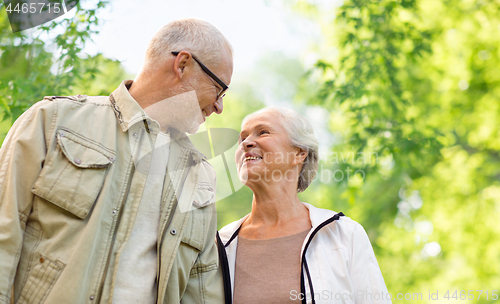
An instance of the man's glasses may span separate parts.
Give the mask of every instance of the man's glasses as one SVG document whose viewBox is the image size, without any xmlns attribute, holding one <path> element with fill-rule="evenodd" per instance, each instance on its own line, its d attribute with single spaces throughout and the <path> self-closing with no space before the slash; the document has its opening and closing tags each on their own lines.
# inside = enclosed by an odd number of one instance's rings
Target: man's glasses
<svg viewBox="0 0 500 304">
<path fill-rule="evenodd" d="M 218 99 L 224 97 L 225 94 L 223 94 L 227 91 L 228 87 L 225 83 L 221 80 L 212 72 L 199 60 L 192 54 L 191 55 L 195 61 L 199 64 L 203 71 L 208 75 L 216 82 L 222 87 L 222 89 L 220 93 L 218 95 L 216 100 L 220 100 Z M 170 52 L 175 56 L 176 56 L 181 52 Z"/>
</svg>

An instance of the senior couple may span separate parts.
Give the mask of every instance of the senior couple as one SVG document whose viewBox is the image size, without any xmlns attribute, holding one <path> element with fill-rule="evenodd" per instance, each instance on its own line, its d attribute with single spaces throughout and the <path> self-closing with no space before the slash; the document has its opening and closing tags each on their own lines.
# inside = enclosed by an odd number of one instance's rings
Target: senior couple
<svg viewBox="0 0 500 304">
<path fill-rule="evenodd" d="M 318 165 L 318 142 L 308 121 L 292 110 L 280 108 L 267 108 L 246 117 L 243 122 L 235 157 L 239 178 L 253 193 L 252 210 L 248 215 L 216 232 L 215 173 L 204 155 L 197 151 L 185 134 L 192 133 L 213 113 L 222 114 L 223 98 L 232 77 L 232 49 L 229 43 L 213 25 L 195 18 L 170 22 L 153 37 L 146 52 L 145 65 L 135 81 L 125 81 L 109 96 L 47 97 L 36 103 L 15 122 L 0 150 L 0 303 L 145 303 L 390 303 L 386 296 L 387 290 L 367 235 L 359 224 L 340 213 L 314 207 L 315 202 L 303 203 L 296 194 L 305 190 L 315 176 Z"/>
</svg>

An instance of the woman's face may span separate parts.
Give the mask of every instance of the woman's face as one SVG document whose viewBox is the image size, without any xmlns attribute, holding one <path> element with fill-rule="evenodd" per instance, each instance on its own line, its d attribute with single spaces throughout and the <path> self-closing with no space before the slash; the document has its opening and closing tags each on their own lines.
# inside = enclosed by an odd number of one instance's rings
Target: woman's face
<svg viewBox="0 0 500 304">
<path fill-rule="evenodd" d="M 293 147 L 290 143 L 289 136 L 274 113 L 263 113 L 257 115 L 246 121 L 242 128 L 239 139 L 239 146 L 236 152 L 235 158 L 240 180 L 245 184 L 252 183 L 265 183 L 282 181 L 284 179 L 290 182 L 294 181 L 294 170 L 296 166 L 302 162 L 307 154 L 299 149 L 301 148 Z"/>
</svg>

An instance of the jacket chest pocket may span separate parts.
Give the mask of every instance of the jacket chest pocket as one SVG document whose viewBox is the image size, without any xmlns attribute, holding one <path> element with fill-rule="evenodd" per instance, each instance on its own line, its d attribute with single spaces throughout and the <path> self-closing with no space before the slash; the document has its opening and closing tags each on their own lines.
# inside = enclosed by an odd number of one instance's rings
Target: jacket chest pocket
<svg viewBox="0 0 500 304">
<path fill-rule="evenodd" d="M 211 223 L 213 213 L 215 209 L 214 205 L 212 206 L 208 206 L 191 210 L 189 216 L 181 241 L 200 251 L 203 250 L 206 242 L 208 227 Z"/>
<path fill-rule="evenodd" d="M 182 240 L 183 242 L 201 251 L 205 245 L 209 226 L 214 225 L 213 221 L 216 221 L 215 214 L 215 191 L 214 187 L 215 183 L 215 176 L 213 170 L 207 162 L 204 161 L 195 168 L 198 170 L 198 179 L 189 203 L 190 217 L 184 232 Z"/>
<path fill-rule="evenodd" d="M 56 131 L 57 142 L 57 146 L 41 171 L 39 176 L 31 190 L 34 194 L 56 205 L 82 219 L 85 219 L 93 205 L 102 187 L 107 169 L 115 159 L 115 152 L 77 133 L 66 128 L 61 127 Z"/>
</svg>

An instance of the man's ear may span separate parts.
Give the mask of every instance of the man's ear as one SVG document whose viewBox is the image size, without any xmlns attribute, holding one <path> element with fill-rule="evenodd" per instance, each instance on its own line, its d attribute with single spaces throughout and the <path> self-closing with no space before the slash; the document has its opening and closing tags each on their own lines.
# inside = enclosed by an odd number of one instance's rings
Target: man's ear
<svg viewBox="0 0 500 304">
<path fill-rule="evenodd" d="M 177 77 L 180 79 L 184 76 L 185 70 L 185 69 L 190 63 L 192 59 L 192 57 L 190 53 L 186 51 L 181 51 L 176 57 L 175 61 L 174 62 L 174 71 Z"/>
</svg>

